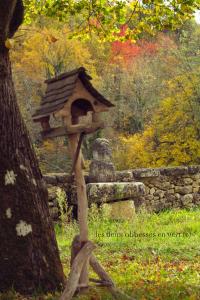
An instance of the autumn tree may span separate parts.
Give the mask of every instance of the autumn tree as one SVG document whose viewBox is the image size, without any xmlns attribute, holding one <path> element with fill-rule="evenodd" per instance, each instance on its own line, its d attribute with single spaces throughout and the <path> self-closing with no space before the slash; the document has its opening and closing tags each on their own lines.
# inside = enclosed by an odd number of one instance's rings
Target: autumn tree
<svg viewBox="0 0 200 300">
<path fill-rule="evenodd" d="M 200 82 L 199 74 L 192 72 L 190 74 L 178 76 L 169 81 L 168 82 L 168 97 L 162 100 L 150 124 L 146 126 L 144 132 L 128 136 L 121 136 L 121 142 L 114 154 L 116 163 L 119 169 L 139 167 L 153 167 L 170 166 L 183 165 L 200 164 L 200 130 L 199 107 L 199 103 L 200 91 L 198 87 Z"/>
<path fill-rule="evenodd" d="M 200 27 L 192 21 L 189 21 L 177 31 L 158 35 L 157 44 L 157 60 L 159 67 L 155 72 L 151 69 L 151 76 L 159 76 L 160 91 L 158 101 L 154 107 L 153 112 L 149 113 L 151 119 L 146 119 L 145 124 L 144 131 L 136 134 L 120 135 L 120 142 L 117 146 L 115 153 L 116 162 L 119 168 L 146 167 L 157 167 L 169 165 L 178 165 L 199 164 L 199 152 L 200 140 L 199 131 L 200 127 L 199 98 L 200 94 L 199 83 L 199 79 L 200 61 L 198 56 L 200 36 Z M 151 95 L 155 96 L 153 88 Z M 143 67 L 144 73 L 147 68 Z"/>
<path fill-rule="evenodd" d="M 110 59 L 106 61 L 108 65 L 104 67 L 105 72 L 102 73 L 103 90 L 105 94 L 115 102 L 116 106 L 113 112 L 114 116 L 113 121 L 113 127 L 117 132 L 130 134 L 133 133 L 140 132 L 144 129 L 144 125 L 150 120 L 160 100 L 164 82 L 171 78 L 177 66 L 178 60 L 172 53 L 173 48 L 177 48 L 176 44 L 172 38 L 162 33 L 158 33 L 156 36 L 148 40 L 146 39 L 139 40 L 137 43 L 133 43 L 129 40 L 125 42 L 116 41 L 111 44 L 111 48 Z"/>
</svg>

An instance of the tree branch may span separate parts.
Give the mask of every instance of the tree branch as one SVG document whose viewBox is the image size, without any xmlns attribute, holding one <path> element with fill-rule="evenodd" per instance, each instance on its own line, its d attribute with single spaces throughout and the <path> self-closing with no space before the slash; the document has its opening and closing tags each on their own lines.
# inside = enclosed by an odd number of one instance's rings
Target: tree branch
<svg viewBox="0 0 200 300">
<path fill-rule="evenodd" d="M 0 0 L 0 43 L 3 44 L 7 38 L 11 38 L 17 30 L 23 21 L 24 11 L 23 3 L 22 0 Z"/>
<path fill-rule="evenodd" d="M 1 41 L 5 41 L 8 36 L 9 32 L 9 28 L 12 17 L 16 6 L 17 0 L 10 0 L 4 1 L 6 0 L 0 0 L 0 37 Z"/>
<path fill-rule="evenodd" d="M 17 0 L 17 1 L 14 12 L 13 13 L 12 20 L 11 18 L 9 29 L 9 36 L 7 37 L 11 38 L 15 33 L 18 29 L 21 24 L 22 24 L 24 17 L 24 10 L 23 1 L 21 0 Z"/>
</svg>

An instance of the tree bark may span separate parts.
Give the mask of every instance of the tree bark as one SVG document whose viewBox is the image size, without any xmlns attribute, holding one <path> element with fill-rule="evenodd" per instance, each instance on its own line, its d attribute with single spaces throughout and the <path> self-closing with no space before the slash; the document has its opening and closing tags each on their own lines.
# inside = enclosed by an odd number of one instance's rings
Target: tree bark
<svg viewBox="0 0 200 300">
<path fill-rule="evenodd" d="M 12 287 L 18 291 L 25 294 L 31 293 L 36 289 L 40 288 L 46 291 L 51 291 L 60 288 L 64 281 L 64 277 L 52 222 L 49 215 L 47 190 L 43 181 L 36 157 L 28 135 L 26 127 L 22 119 L 17 103 L 15 91 L 12 79 L 12 75 L 8 49 L 5 46 L 5 40 L 10 34 L 5 18 L 0 20 L 0 291 L 7 290 Z M 12 1 L 8 1 L 0 0 L 0 19 L 4 9 L 10 9 L 9 5 Z M 7 32 L 5 36 L 4 28 L 4 24 Z M 12 21 L 9 13 L 9 22 Z M 3 2 L 7 4 L 3 6 Z"/>
</svg>

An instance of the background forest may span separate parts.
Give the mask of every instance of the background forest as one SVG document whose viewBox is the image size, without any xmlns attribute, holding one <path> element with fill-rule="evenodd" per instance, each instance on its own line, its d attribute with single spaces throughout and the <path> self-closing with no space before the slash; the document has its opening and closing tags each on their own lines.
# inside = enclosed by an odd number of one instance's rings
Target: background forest
<svg viewBox="0 0 200 300">
<path fill-rule="evenodd" d="M 93 78 L 93 84 L 111 101 L 115 104 L 115 108 L 106 116 L 109 127 L 93 136 L 84 141 L 84 151 L 88 161 L 91 157 L 90 145 L 97 135 L 109 138 L 112 142 L 114 160 L 118 169 L 141 167 L 153 167 L 194 164 L 200 164 L 200 114 L 199 110 L 200 96 L 200 48 L 200 26 L 193 20 L 188 22 L 178 30 L 157 32 L 153 37 L 147 29 L 136 43 L 130 40 L 109 42 L 101 40 L 92 33 L 91 39 L 71 39 L 70 33 L 72 24 L 68 22 L 64 23 L 50 20 L 44 17 L 38 17 L 34 24 L 22 26 L 15 37 L 11 52 L 13 67 L 13 72 L 19 104 L 36 150 L 43 173 L 48 172 L 62 172 L 68 170 L 70 162 L 66 165 L 67 149 L 67 140 L 59 139 L 43 142 L 40 137 L 40 129 L 38 124 L 33 124 L 31 116 L 39 104 L 45 89 L 44 80 L 77 67 L 84 66 Z M 119 34 L 123 38 L 127 28 L 123 25 Z"/>
</svg>

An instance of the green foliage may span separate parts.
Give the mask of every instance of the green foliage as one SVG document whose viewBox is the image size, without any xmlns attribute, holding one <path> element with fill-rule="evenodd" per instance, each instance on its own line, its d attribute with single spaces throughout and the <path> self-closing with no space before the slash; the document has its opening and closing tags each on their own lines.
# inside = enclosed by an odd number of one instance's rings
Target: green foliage
<svg viewBox="0 0 200 300">
<path fill-rule="evenodd" d="M 89 222 L 94 225 L 97 223 L 100 223 L 102 219 L 107 220 L 109 220 L 111 215 L 110 216 L 111 210 L 111 209 L 109 205 L 105 204 L 98 207 L 94 202 L 89 209 Z"/>
<path fill-rule="evenodd" d="M 56 199 L 58 203 L 60 214 L 61 224 L 63 227 L 65 223 L 69 223 L 72 219 L 72 209 L 68 207 L 67 202 L 66 196 L 66 192 L 62 189 L 59 187 L 56 192 Z"/>
<path fill-rule="evenodd" d="M 61 21 L 71 20 L 72 27 L 72 36 L 90 38 L 93 34 L 97 35 L 102 39 L 113 40 L 118 39 L 123 40 L 130 39 L 134 41 L 144 32 L 150 34 L 154 34 L 156 30 L 170 29 L 174 29 L 183 24 L 184 21 L 192 17 L 196 9 L 199 8 L 199 0 L 183 1 L 167 1 L 162 0 L 146 1 L 127 1 L 119 0 L 111 1 L 107 0 L 103 1 L 98 0 L 90 1 L 83 0 L 75 1 L 72 0 L 68 1 L 59 0 L 36 1 L 26 0 L 24 2 L 26 9 L 26 22 L 30 23 L 32 19 L 38 18 L 38 16 L 46 15 L 47 16 L 57 18 Z M 126 34 L 122 37 L 118 36 L 120 25 L 127 24 L 131 26 L 126 28 Z"/>
</svg>

